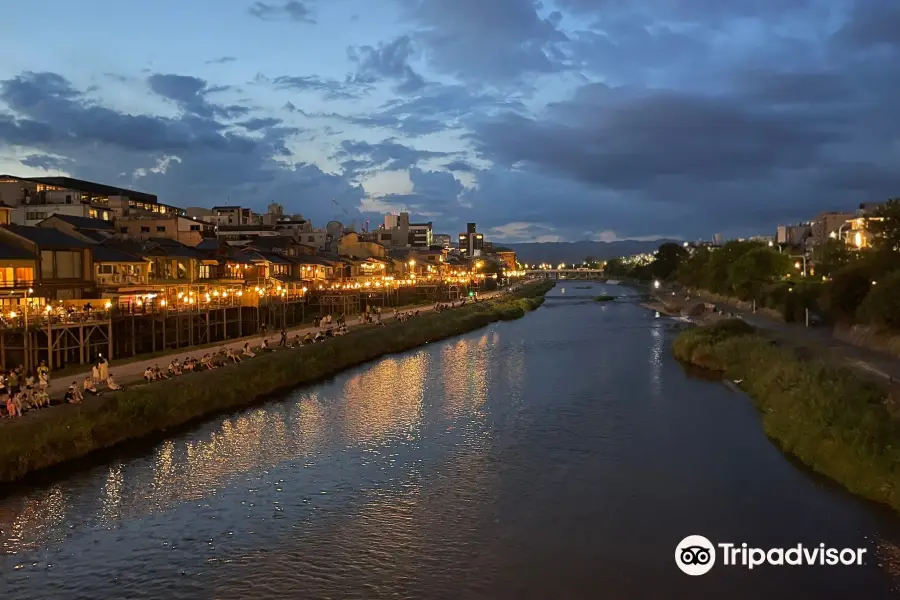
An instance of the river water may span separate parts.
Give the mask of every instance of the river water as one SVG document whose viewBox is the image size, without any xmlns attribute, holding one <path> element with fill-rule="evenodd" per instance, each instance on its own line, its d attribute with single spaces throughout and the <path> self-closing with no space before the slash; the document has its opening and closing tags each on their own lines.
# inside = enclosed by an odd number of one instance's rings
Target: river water
<svg viewBox="0 0 900 600">
<path fill-rule="evenodd" d="M 750 401 L 719 383 L 689 377 L 670 355 L 674 322 L 639 307 L 632 299 L 603 304 L 590 301 L 595 294 L 630 294 L 619 286 L 558 284 L 541 309 L 522 318 L 381 360 L 270 403 L 214 420 L 168 440 L 43 483 L 8 490 L 0 500 L 0 596 L 4 598 L 166 599 L 329 598 L 481 598 L 499 600 L 525 598 L 891 598 L 898 581 L 890 574 L 891 556 L 879 548 L 900 539 L 897 516 L 853 497 L 792 463 L 764 436 Z M 819 545 L 868 548 L 865 566 L 716 568 L 703 577 L 684 576 L 674 563 L 675 545 L 688 534 L 764 548 Z"/>
</svg>

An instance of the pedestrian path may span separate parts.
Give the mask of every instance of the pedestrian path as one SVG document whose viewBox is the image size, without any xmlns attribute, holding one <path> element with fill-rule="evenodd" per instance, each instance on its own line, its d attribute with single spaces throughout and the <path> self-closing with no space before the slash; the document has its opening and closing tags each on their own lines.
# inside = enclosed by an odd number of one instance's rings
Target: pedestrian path
<svg viewBox="0 0 900 600">
<path fill-rule="evenodd" d="M 119 364 L 113 359 L 109 365 L 109 372 L 114 375 L 116 381 L 120 384 L 141 380 L 145 369 L 158 365 L 164 373 L 169 363 L 175 358 L 182 360 L 186 357 L 191 356 L 198 358 L 207 353 L 215 352 L 220 349 L 230 349 L 239 353 L 245 344 L 249 343 L 252 348 L 258 348 L 265 338 L 269 340 L 270 345 L 277 346 L 280 338 L 280 331 L 240 338 L 212 346 L 200 348 L 190 346 L 177 349 L 169 353 Z M 91 367 L 85 367 L 84 371 L 52 378 L 49 387 L 50 398 L 56 399 L 63 396 L 72 382 L 76 382 L 80 390 L 84 378 L 91 375 Z M 320 329 L 316 326 L 305 325 L 287 329 L 288 336 L 292 337 L 299 334 L 302 338 L 308 332 L 314 334 Z M 400 307 L 399 312 L 412 312 L 417 310 L 421 313 L 433 310 L 434 304 Z M 358 323 L 357 315 L 353 315 L 347 321 L 347 331 L 363 326 Z M 485 300 L 494 297 L 498 292 L 491 292 L 479 296 Z M 394 316 L 398 311 L 395 310 L 384 317 Z"/>
<path fill-rule="evenodd" d="M 698 298 L 728 313 L 732 313 L 739 316 L 750 325 L 766 331 L 775 338 L 791 344 L 799 344 L 813 347 L 833 359 L 837 359 L 856 371 L 885 380 L 890 383 L 900 382 L 900 358 L 884 353 L 860 347 L 834 337 L 832 330 L 826 327 L 807 327 L 802 324 L 784 322 L 758 313 L 734 307 L 728 304 L 702 298 Z M 676 292 L 683 302 L 686 302 L 686 296 L 680 292 Z"/>
</svg>

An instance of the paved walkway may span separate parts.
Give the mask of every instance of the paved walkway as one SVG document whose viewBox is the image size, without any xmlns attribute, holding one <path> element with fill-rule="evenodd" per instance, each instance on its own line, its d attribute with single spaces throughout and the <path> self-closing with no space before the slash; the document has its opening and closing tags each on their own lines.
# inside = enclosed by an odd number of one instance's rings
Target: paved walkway
<svg viewBox="0 0 900 600">
<path fill-rule="evenodd" d="M 222 348 L 229 348 L 239 352 L 248 341 L 253 349 L 257 349 L 265 338 L 275 348 L 280 340 L 280 329 L 263 335 L 243 337 L 232 341 L 202 348 L 184 347 L 163 355 L 157 355 L 151 358 L 119 364 L 113 359 L 109 365 L 109 370 L 120 385 L 143 380 L 143 373 L 148 366 L 158 366 L 165 373 L 169 363 L 176 357 L 183 361 L 185 357 L 191 356 L 197 358 Z M 91 374 L 91 369 L 87 368 L 82 372 L 54 377 L 52 373 L 49 389 L 50 396 L 56 401 L 63 396 L 73 381 L 77 383 L 80 390 L 84 378 Z M 315 334 L 320 329 L 315 326 L 304 325 L 286 330 L 291 338 L 298 334 L 303 336 L 308 332 Z M 399 312 L 409 312 L 417 310 L 424 313 L 433 309 L 434 303 L 426 305 L 400 307 Z M 357 315 L 353 315 L 346 320 L 348 330 L 360 327 Z M 480 299 L 487 300 L 502 292 L 497 291 L 479 295 Z M 383 315 L 387 321 L 397 313 L 392 310 Z M 104 385 L 97 388 L 103 390 L 107 389 Z"/>
<path fill-rule="evenodd" d="M 725 303 L 708 300 L 694 296 L 691 301 L 704 301 L 726 312 L 734 313 L 753 326 L 767 331 L 777 339 L 790 343 L 813 347 L 818 351 L 822 351 L 828 356 L 843 362 L 852 368 L 861 371 L 892 383 L 900 382 L 900 359 L 888 354 L 860 347 L 834 337 L 832 329 L 826 326 L 814 326 L 807 328 L 804 324 L 788 323 L 747 310 L 739 309 Z M 685 299 L 683 292 L 677 291 L 677 298 Z M 671 293 L 673 289 L 668 289 L 664 293 Z"/>
</svg>

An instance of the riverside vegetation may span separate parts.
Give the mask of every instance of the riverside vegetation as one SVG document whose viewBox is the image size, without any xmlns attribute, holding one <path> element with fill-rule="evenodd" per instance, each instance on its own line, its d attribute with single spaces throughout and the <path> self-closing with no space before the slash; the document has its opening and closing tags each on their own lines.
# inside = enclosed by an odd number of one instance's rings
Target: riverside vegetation
<svg viewBox="0 0 900 600">
<path fill-rule="evenodd" d="M 31 472 L 83 457 L 95 451 L 163 432 L 215 413 L 248 405 L 270 395 L 304 384 L 309 384 L 390 353 L 402 352 L 424 344 L 467 332 L 497 321 L 517 319 L 540 306 L 554 283 L 545 282 L 526 285 L 513 295 L 470 305 L 438 314 L 428 312 L 411 321 L 391 323 L 383 327 L 363 327 L 324 343 L 273 352 L 228 368 L 200 372 L 104 396 L 97 402 L 58 411 L 33 420 L 27 419 L 0 427 L 0 481 L 13 481 Z"/>
<path fill-rule="evenodd" d="M 723 374 L 728 379 L 741 382 L 740 387 L 749 394 L 762 414 L 762 424 L 767 435 L 814 470 L 831 478 L 852 492 L 900 510 L 900 428 L 885 388 L 860 378 L 848 369 L 805 357 L 795 348 L 779 346 L 741 320 L 727 320 L 716 324 L 683 331 L 674 342 L 674 355 L 681 361 Z"/>
</svg>

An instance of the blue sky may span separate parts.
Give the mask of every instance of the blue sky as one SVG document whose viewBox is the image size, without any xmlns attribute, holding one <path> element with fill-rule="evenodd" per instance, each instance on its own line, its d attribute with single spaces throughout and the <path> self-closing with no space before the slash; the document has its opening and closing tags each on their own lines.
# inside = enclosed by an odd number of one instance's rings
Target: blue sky
<svg viewBox="0 0 900 600">
<path fill-rule="evenodd" d="M 356 222 L 379 222 L 386 211 L 408 209 L 416 220 L 434 220 L 438 231 L 456 234 L 470 220 L 502 242 L 673 237 L 706 238 L 719 231 L 734 235 L 770 231 L 775 225 L 896 195 L 900 189 L 900 67 L 900 4 L 887 0 L 691 0 L 558 0 L 539 3 L 528 0 L 300 0 L 83 1 L 18 2 L 3 39 L 10 51 L 0 65 L 0 172 L 27 175 L 65 174 L 157 193 L 161 201 L 183 206 L 240 203 L 260 210 L 273 200 L 321 225 L 345 215 L 330 200 L 335 197 Z"/>
</svg>

